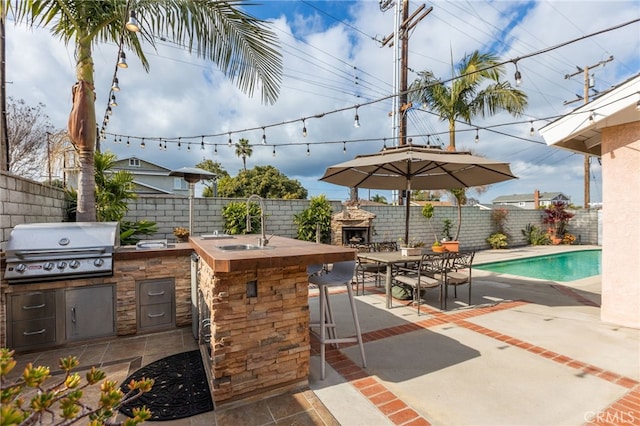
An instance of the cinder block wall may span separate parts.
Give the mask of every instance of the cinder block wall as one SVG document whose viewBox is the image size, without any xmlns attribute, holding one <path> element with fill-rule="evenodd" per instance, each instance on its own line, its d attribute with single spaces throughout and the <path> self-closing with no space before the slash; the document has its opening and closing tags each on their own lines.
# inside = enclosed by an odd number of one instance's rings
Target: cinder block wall
<svg viewBox="0 0 640 426">
<path fill-rule="evenodd" d="M 10 173 L 0 171 L 0 251 L 4 249 L 12 229 L 18 224 L 29 223 L 60 222 L 64 220 L 65 208 L 64 191 L 32 180 L 16 176 Z"/>
</svg>

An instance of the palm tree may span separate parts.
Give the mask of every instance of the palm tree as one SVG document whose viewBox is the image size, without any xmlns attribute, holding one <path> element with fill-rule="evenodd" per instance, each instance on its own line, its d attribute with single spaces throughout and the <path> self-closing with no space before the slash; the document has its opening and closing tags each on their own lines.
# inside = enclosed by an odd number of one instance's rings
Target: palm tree
<svg viewBox="0 0 640 426">
<path fill-rule="evenodd" d="M 247 5 L 243 0 L 220 1 L 216 0 L 165 0 L 161 1 L 143 0 L 21 0 L 16 2 L 2 1 L 2 17 L 12 11 L 16 23 L 26 22 L 30 26 L 51 28 L 51 34 L 67 43 L 74 42 L 76 50 L 76 82 L 72 89 L 73 103 L 68 125 L 70 137 L 78 152 L 81 166 L 78 191 L 78 221 L 96 221 L 94 158 L 97 132 L 95 108 L 93 47 L 101 43 L 114 43 L 135 53 L 148 72 L 149 64 L 142 50 L 142 42 L 150 43 L 154 48 L 156 38 L 168 39 L 213 62 L 244 92 L 251 96 L 256 88 L 260 88 L 263 102 L 274 103 L 278 96 L 282 72 L 281 56 L 277 50 L 278 42 L 274 33 L 266 27 L 266 23 L 247 14 L 239 9 Z M 142 23 L 140 32 L 126 31 L 125 26 L 131 12 L 135 12 Z"/>
<path fill-rule="evenodd" d="M 500 81 L 500 77 L 504 74 L 503 66 L 499 65 L 498 57 L 489 53 L 481 53 L 477 50 L 471 54 L 464 57 L 457 67 L 458 74 L 454 74 L 450 86 L 435 77 L 432 71 L 425 71 L 419 72 L 419 78 L 410 86 L 410 97 L 413 102 L 424 104 L 439 116 L 441 120 L 449 122 L 449 150 L 455 151 L 455 127 L 456 121 L 461 120 L 469 124 L 475 116 L 493 115 L 501 110 L 505 110 L 516 117 L 526 110 L 527 103 L 527 95 L 522 91 L 513 87 L 506 81 Z M 490 82 L 483 86 L 488 81 Z"/>
<path fill-rule="evenodd" d="M 235 155 L 242 158 L 243 164 L 243 169 L 246 173 L 246 158 L 251 156 L 253 151 L 247 139 L 241 138 L 235 145 L 236 149 L 235 150 Z"/>
</svg>

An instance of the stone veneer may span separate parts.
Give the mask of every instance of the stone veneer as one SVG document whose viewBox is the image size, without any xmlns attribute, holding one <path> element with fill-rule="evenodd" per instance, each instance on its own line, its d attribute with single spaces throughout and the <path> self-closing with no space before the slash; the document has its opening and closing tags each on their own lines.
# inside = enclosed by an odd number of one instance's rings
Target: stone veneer
<svg viewBox="0 0 640 426">
<path fill-rule="evenodd" d="M 7 343 L 7 294 L 16 293 L 90 286 L 95 285 L 116 284 L 116 335 L 130 335 L 138 333 L 137 318 L 136 281 L 164 278 L 175 278 L 175 325 L 179 327 L 191 325 L 191 291 L 190 258 L 192 251 L 187 243 L 179 244 L 177 249 L 141 251 L 121 251 L 115 254 L 113 276 L 64 280 L 36 283 L 9 285 L 4 281 L 0 287 L 1 298 L 0 313 L 0 347 L 6 347 Z"/>
<path fill-rule="evenodd" d="M 283 388 L 290 388 L 308 383 L 310 352 L 308 292 L 308 280 L 305 266 L 278 267 L 225 273 L 221 272 L 214 273 L 206 262 L 199 262 L 200 288 L 211 315 L 211 371 L 213 378 L 212 394 L 216 405 L 250 399 L 259 395 L 263 395 L 271 389 L 281 392 Z M 257 280 L 257 297 L 247 297 L 247 282 Z"/>
<path fill-rule="evenodd" d="M 343 245 L 344 241 L 343 240 L 343 228 L 367 228 L 367 242 L 370 242 L 372 222 L 377 216 L 374 214 L 354 206 L 349 206 L 342 210 L 332 215 L 331 220 L 331 244 L 338 245 Z"/>
</svg>

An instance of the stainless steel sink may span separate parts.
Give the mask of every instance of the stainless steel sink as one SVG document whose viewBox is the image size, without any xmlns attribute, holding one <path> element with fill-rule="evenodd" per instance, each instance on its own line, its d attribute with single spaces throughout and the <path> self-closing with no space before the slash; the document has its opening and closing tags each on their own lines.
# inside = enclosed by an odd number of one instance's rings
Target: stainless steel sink
<svg viewBox="0 0 640 426">
<path fill-rule="evenodd" d="M 256 250 L 271 249 L 275 247 L 269 246 L 262 246 L 254 244 L 233 244 L 231 245 L 227 245 L 217 246 L 217 248 L 223 251 L 237 251 Z"/>
</svg>

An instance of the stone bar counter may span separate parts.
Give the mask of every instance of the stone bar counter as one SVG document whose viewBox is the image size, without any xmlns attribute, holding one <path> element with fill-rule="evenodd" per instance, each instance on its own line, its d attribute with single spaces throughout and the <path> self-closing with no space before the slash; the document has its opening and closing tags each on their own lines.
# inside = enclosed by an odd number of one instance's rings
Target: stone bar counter
<svg viewBox="0 0 640 426">
<path fill-rule="evenodd" d="M 230 238 L 213 238 L 191 237 L 189 241 L 198 257 L 199 314 L 201 349 L 208 372 L 212 395 L 216 405 L 227 404 L 254 399 L 264 395 L 284 392 L 295 387 L 308 384 L 310 352 L 308 282 L 306 269 L 308 265 L 335 262 L 356 259 L 355 250 L 346 247 L 312 243 L 288 238 L 273 236 L 266 248 L 250 250 L 224 251 L 218 247 L 227 245 L 257 244 L 257 235 L 243 235 Z"/>
</svg>

